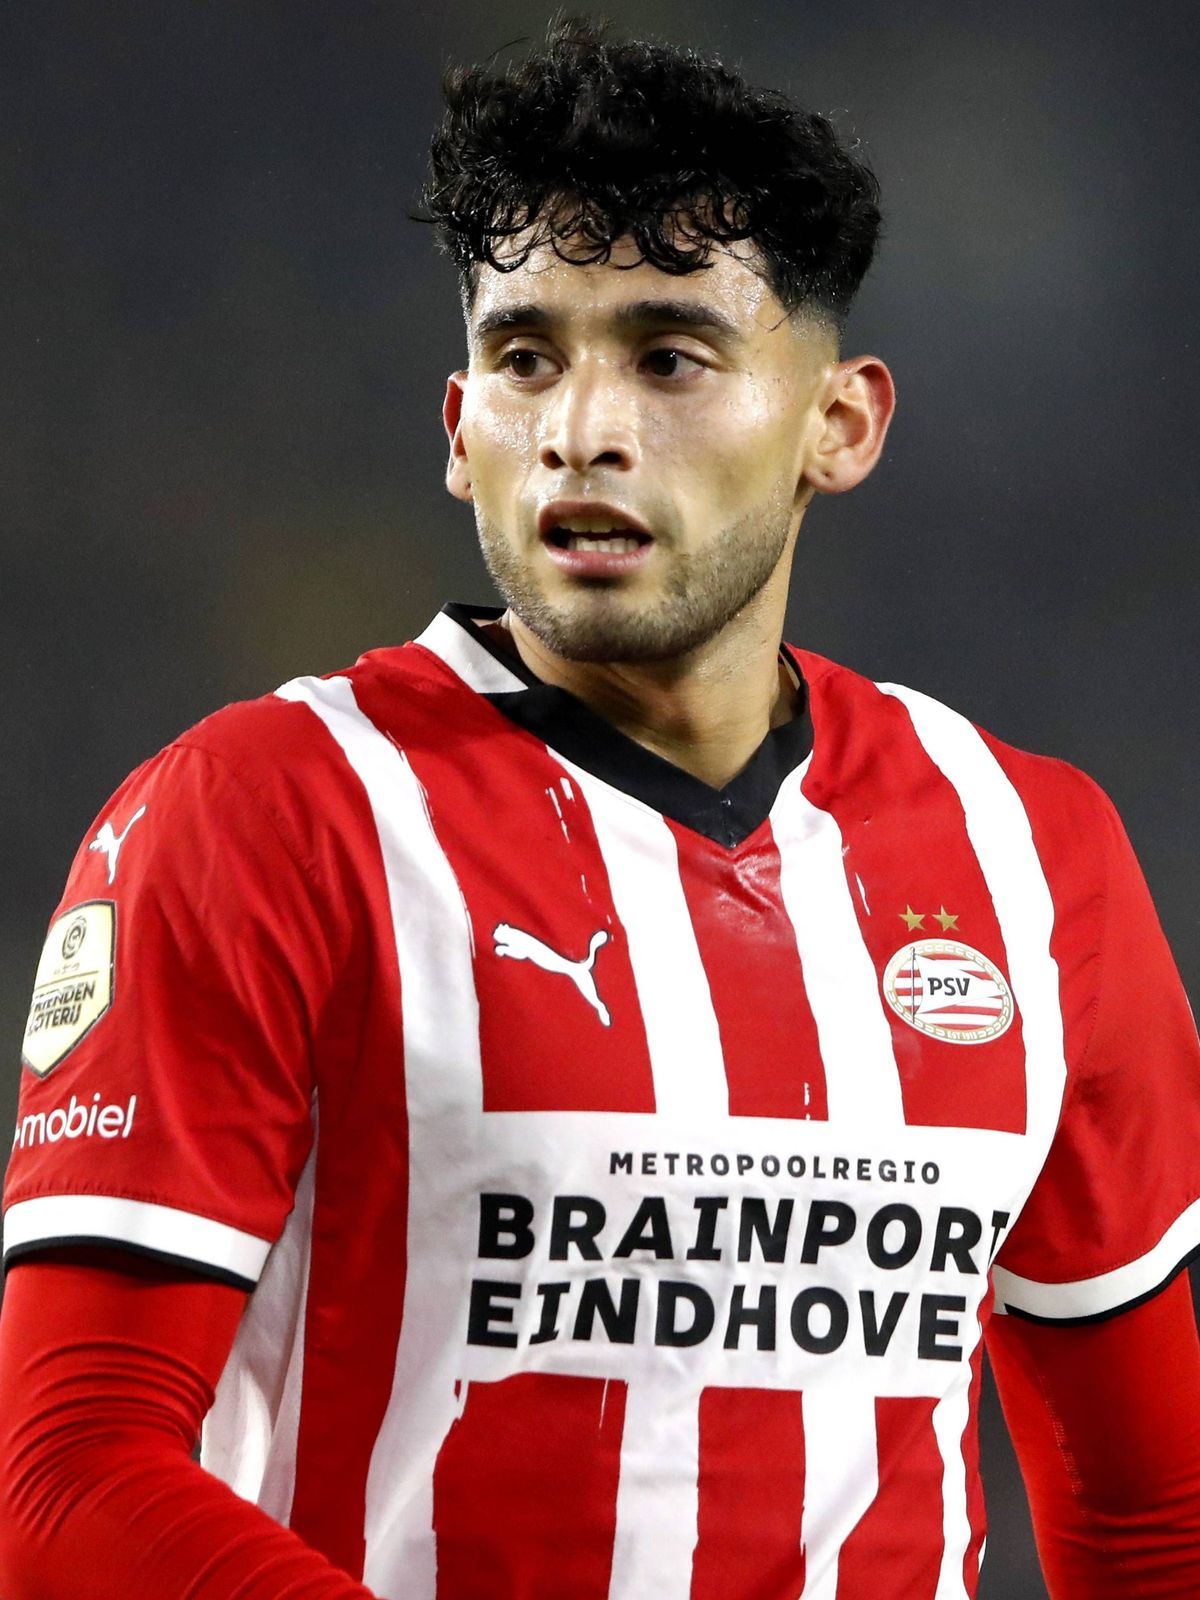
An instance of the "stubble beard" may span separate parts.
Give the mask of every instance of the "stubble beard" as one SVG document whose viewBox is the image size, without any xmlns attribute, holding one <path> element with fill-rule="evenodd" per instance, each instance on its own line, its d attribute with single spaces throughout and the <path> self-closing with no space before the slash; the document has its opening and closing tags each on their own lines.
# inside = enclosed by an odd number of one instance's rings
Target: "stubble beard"
<svg viewBox="0 0 1200 1600">
<path fill-rule="evenodd" d="M 761 506 L 727 528 L 703 550 L 687 555 L 664 548 L 651 559 L 666 559 L 666 578 L 656 599 L 640 604 L 622 593 L 620 580 L 587 580 L 579 585 L 580 592 L 563 600 L 549 599 L 538 586 L 531 563 L 513 548 L 508 539 L 476 508 L 482 554 L 490 575 L 507 606 L 546 648 L 562 658 L 576 661 L 641 663 L 662 662 L 685 656 L 708 643 L 754 600 L 777 568 L 790 534 L 791 506 Z"/>
</svg>

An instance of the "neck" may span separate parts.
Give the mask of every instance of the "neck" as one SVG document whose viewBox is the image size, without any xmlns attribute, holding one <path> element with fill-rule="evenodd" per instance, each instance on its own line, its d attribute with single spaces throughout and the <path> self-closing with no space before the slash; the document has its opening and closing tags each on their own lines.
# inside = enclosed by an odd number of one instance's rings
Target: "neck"
<svg viewBox="0 0 1200 1600">
<path fill-rule="evenodd" d="M 747 764 L 770 729 L 790 720 L 798 711 L 798 694 L 793 678 L 779 658 L 781 607 L 751 605 L 714 639 L 690 654 L 660 663 L 578 662 L 554 654 L 511 611 L 490 627 L 495 635 L 516 651 L 528 669 L 542 681 L 567 690 L 632 739 L 716 789 L 726 786 Z"/>
</svg>

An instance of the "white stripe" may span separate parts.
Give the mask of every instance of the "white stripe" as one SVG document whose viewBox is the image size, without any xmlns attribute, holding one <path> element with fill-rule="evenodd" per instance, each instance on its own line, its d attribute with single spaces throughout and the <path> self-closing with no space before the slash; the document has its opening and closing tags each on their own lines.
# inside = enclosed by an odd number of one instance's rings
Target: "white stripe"
<svg viewBox="0 0 1200 1600">
<path fill-rule="evenodd" d="M 989 1026 L 996 1022 L 999 1011 L 991 1012 L 955 1012 L 951 1017 L 945 1017 L 936 1011 L 921 1012 L 921 1020 L 925 1020 L 947 1030 L 980 1028 Z M 952 1038 L 946 1042 L 959 1042 Z"/>
<path fill-rule="evenodd" d="M 20 1247 L 83 1238 L 131 1245 L 225 1271 L 252 1282 L 259 1280 L 271 1242 L 196 1214 L 161 1205 L 99 1195 L 43 1196 L 12 1204 L 4 1218 L 4 1255 Z"/>
<path fill-rule="evenodd" d="M 1026 1063 L 1027 1141 L 1032 1153 L 1031 1170 L 1039 1172 L 1049 1151 L 1061 1111 L 1066 1075 L 1058 970 L 1050 946 L 1054 917 L 1053 902 L 1021 798 L 978 732 L 965 717 L 925 695 L 894 685 L 877 686 L 905 705 L 922 746 L 956 792 L 963 807 L 967 833 L 991 898 L 1007 954 L 1009 982 L 1021 1013 Z M 963 1595 L 962 1560 L 969 1538 L 962 1442 L 969 1402 L 965 1394 L 947 1396 L 935 1410 L 935 1429 L 944 1464 L 944 1509 L 946 1544 L 936 1600 L 958 1600 Z"/>
<path fill-rule="evenodd" d="M 805 988 L 816 1027 L 826 1079 L 829 1123 L 852 1126 L 859 1136 L 905 1124 L 899 1074 L 877 974 L 861 934 L 845 870 L 841 832 L 831 814 L 814 806 L 803 793 L 802 781 L 807 762 L 787 779 L 769 816 L 779 853 L 781 897 L 795 933 Z"/>
<path fill-rule="evenodd" d="M 688 1600 L 698 1529 L 699 1394 L 695 1386 L 674 1384 L 664 1374 L 629 1384 L 626 1396 L 609 1600 Z"/>
<path fill-rule="evenodd" d="M 1058 971 L 1049 947 L 1054 915 L 1052 900 L 1021 799 L 975 727 L 963 716 L 927 696 L 897 685 L 879 684 L 880 690 L 903 703 L 925 750 L 955 790 L 964 809 L 967 833 L 989 892 L 1007 952 L 1009 982 L 1021 1012 L 1026 1057 L 1027 1135 L 1037 1171 L 1044 1162 L 1057 1125 L 1066 1078 Z"/>
<path fill-rule="evenodd" d="M 837 1600 L 839 1554 L 843 1544 L 878 1494 L 878 1452 L 875 1399 L 869 1384 L 850 1374 L 840 1380 L 832 1379 L 805 1389 L 801 1396 L 805 1450 L 805 1495 L 801 1534 L 806 1554 L 806 1572 L 802 1600 Z"/>
<path fill-rule="evenodd" d="M 206 1469 L 285 1526 L 289 1522 L 293 1500 L 303 1377 L 305 1321 L 309 1276 L 317 1146 L 315 1140 L 296 1188 L 294 1207 L 244 1311 L 230 1355 L 217 1386 L 213 1405 L 204 1421 L 201 1463 Z"/>
<path fill-rule="evenodd" d="M 729 1097 L 719 1030 L 708 982 L 682 887 L 676 842 L 668 824 L 657 813 L 553 754 L 576 779 L 588 806 L 607 873 L 616 913 L 626 938 L 651 1061 L 657 1114 L 693 1122 L 704 1118 L 729 1116 Z"/>
<path fill-rule="evenodd" d="M 1159 1288 L 1200 1242 L 1200 1198 L 1186 1208 L 1152 1249 L 1133 1262 L 1087 1279 L 1060 1283 L 1045 1283 L 1026 1278 L 998 1266 L 992 1270 L 998 1309 L 1013 1309 L 1056 1320 L 1100 1315 L 1114 1311 Z"/>
<path fill-rule="evenodd" d="M 433 1524 L 433 1475 L 437 1454 L 456 1414 L 455 1379 L 465 1341 L 466 1283 L 476 1244 L 470 1235 L 473 1210 L 454 1189 L 456 1163 L 469 1155 L 481 1119 L 482 1091 L 477 998 L 473 980 L 471 928 L 460 887 L 434 833 L 421 787 L 404 754 L 359 711 L 348 679 L 297 680 L 278 691 L 283 698 L 306 703 L 324 722 L 365 787 L 380 840 L 401 977 L 410 1164 L 406 1292 L 391 1400 L 372 1453 L 366 1492 L 364 1582 L 384 1594 L 402 1580 L 406 1600 L 433 1600 L 436 1589 L 436 1551 Z"/>
<path fill-rule="evenodd" d="M 962 1443 L 969 1418 L 969 1368 L 965 1378 L 938 1401 L 933 1410 L 933 1428 L 942 1463 L 943 1551 L 934 1600 L 967 1600 L 964 1576 L 964 1563 L 971 1536 L 967 1497 L 967 1477 Z"/>
<path fill-rule="evenodd" d="M 527 685 L 521 677 L 498 660 L 470 630 L 443 612 L 438 614 L 415 641 L 436 655 L 473 689 L 482 694 L 505 693 L 526 689 Z"/>
</svg>

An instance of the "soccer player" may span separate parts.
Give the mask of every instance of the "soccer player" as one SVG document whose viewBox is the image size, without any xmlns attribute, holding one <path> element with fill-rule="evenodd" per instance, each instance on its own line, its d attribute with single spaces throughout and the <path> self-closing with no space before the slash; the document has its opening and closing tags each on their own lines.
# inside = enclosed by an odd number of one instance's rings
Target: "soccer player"
<svg viewBox="0 0 1200 1600">
<path fill-rule="evenodd" d="M 852 489 L 878 461 L 894 399 L 883 362 L 839 353 L 843 317 L 871 257 L 879 220 L 874 179 L 825 121 L 695 55 L 568 24 L 514 69 L 455 72 L 433 151 L 428 210 L 460 274 L 470 359 L 446 389 L 450 492 L 470 504 L 505 610 L 451 605 L 414 642 L 215 714 L 135 772 L 97 818 L 75 860 L 37 970 L 6 1200 L 7 1293 L 0 1325 L 0 1590 L 8 1600 L 485 1600 L 965 1600 L 976 1593 L 984 1530 L 975 1421 L 986 1338 L 1027 1484 L 1050 1592 L 1076 1600 L 1200 1593 L 1200 1360 L 1183 1264 L 1200 1242 L 1200 1052 L 1184 995 L 1122 828 L 1105 796 L 1073 768 L 1010 748 L 918 691 L 874 683 L 780 640 L 792 551 L 811 499 Z"/>
</svg>

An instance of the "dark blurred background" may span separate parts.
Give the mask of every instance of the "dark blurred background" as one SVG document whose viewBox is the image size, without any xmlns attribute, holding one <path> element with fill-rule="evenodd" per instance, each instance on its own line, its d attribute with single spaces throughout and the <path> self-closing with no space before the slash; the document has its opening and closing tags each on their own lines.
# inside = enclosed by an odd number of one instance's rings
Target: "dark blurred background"
<svg viewBox="0 0 1200 1600">
<path fill-rule="evenodd" d="M 11 1046 L 0 1092 L 2 1126 L 12 1122 L 20 1034 L 42 935 L 74 847 L 124 773 L 208 709 L 415 634 L 445 597 L 490 598 L 468 511 L 443 493 L 443 377 L 464 355 L 452 273 L 406 213 L 415 204 L 443 66 L 543 32 L 550 5 L 523 1 L 9 1 L 0 13 L 0 242 L 6 327 L 0 359 L 0 749 L 0 1024 Z M 786 0 L 610 0 L 604 10 L 623 27 L 718 51 L 757 81 L 785 88 L 860 138 L 882 181 L 889 234 L 851 322 L 847 350 L 873 349 L 893 365 L 901 402 L 884 463 L 853 496 L 818 503 L 806 521 L 790 619 L 790 637 L 866 672 L 925 688 L 1012 742 L 1077 762 L 1109 789 L 1127 822 L 1190 990 L 1200 974 L 1200 875 L 1194 847 L 1198 756 L 1197 289 L 1200 31 L 1192 5 L 863 0 L 841 7 Z M 992 1528 L 982 1593 L 990 1600 L 1035 1600 L 1044 1595 L 1002 1423 L 989 1395 L 984 1449 Z"/>
</svg>

